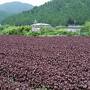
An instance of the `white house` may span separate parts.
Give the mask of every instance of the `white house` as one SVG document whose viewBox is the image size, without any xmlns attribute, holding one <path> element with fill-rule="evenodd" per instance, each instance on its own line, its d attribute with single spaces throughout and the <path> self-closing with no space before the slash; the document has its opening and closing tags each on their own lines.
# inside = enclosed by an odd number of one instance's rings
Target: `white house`
<svg viewBox="0 0 90 90">
<path fill-rule="evenodd" d="M 80 31 L 83 26 L 77 25 L 69 25 L 67 30 L 70 31 L 74 32 L 79 31 Z"/>
<path fill-rule="evenodd" d="M 51 27 L 50 24 L 42 23 L 36 23 L 31 25 L 32 27 L 32 31 L 37 32 L 38 30 L 39 32 L 41 28 L 50 27 Z"/>
</svg>

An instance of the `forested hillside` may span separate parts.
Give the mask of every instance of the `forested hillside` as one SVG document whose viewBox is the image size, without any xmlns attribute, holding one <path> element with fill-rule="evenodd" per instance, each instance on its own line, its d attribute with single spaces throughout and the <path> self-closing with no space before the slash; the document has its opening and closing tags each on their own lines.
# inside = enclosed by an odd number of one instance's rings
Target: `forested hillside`
<svg viewBox="0 0 90 90">
<path fill-rule="evenodd" d="M 76 23 L 74 24 L 82 24 L 86 21 L 90 20 L 90 0 L 51 0 L 50 2 L 46 3 L 43 5 L 38 7 L 34 7 L 31 11 L 27 11 L 22 13 L 8 18 L 1 23 L 6 24 L 16 24 L 18 25 L 23 24 L 21 25 L 26 24 L 31 24 L 35 21 L 33 20 L 38 20 L 36 21 L 41 22 L 48 23 L 54 26 L 63 24 L 64 25 Z"/>
</svg>

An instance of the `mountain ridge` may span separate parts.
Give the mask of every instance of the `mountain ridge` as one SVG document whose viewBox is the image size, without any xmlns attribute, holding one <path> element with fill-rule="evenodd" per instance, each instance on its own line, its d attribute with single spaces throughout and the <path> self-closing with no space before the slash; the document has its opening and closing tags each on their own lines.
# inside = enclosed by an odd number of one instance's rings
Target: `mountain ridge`
<svg viewBox="0 0 90 90">
<path fill-rule="evenodd" d="M 13 14 L 17 14 L 22 12 L 25 11 L 30 10 L 34 7 L 33 6 L 29 4 L 16 1 L 12 2 L 10 2 L 2 4 L 0 4 L 0 21 L 1 21 L 7 17 L 13 15 Z M 2 15 L 2 16 L 1 17 L 1 15 Z"/>
<path fill-rule="evenodd" d="M 0 11 L 4 11 L 7 12 L 7 10 L 12 13 L 18 13 L 24 11 L 29 10 L 33 8 L 33 6 L 29 4 L 16 1 L 12 2 L 8 3 L 10 2 L 2 4 L 0 6 Z"/>
</svg>

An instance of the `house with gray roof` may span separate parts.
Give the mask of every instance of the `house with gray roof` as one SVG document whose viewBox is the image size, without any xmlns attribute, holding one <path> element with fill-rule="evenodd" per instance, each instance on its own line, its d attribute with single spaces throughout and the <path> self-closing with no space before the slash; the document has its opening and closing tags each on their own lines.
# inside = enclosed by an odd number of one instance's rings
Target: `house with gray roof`
<svg viewBox="0 0 90 90">
<path fill-rule="evenodd" d="M 42 23 L 36 23 L 31 25 L 32 27 L 32 31 L 35 32 L 40 31 L 41 28 L 48 28 L 52 26 L 50 24 Z"/>
</svg>

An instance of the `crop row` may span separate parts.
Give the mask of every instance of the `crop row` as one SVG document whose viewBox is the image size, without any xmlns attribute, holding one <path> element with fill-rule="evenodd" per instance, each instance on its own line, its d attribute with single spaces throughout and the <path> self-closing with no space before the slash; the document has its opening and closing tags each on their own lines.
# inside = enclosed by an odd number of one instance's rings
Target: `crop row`
<svg viewBox="0 0 90 90">
<path fill-rule="evenodd" d="M 31 88 L 39 88 L 46 87 L 47 89 L 54 90 L 90 90 L 90 38 L 88 37 L 33 37 L 15 36 L 0 36 L 0 90 L 31 90 Z"/>
</svg>

